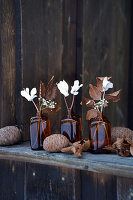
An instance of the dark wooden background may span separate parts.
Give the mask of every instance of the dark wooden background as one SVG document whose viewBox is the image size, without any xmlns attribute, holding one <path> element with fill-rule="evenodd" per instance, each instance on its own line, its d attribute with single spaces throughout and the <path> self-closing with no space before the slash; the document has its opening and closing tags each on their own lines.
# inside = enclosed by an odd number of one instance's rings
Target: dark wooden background
<svg viewBox="0 0 133 200">
<path fill-rule="evenodd" d="M 39 83 L 40 79 L 46 84 L 51 77 L 55 74 L 55 82 L 64 79 L 71 84 L 76 78 L 85 85 L 76 98 L 75 107 L 75 112 L 82 115 L 83 127 L 83 135 L 88 137 L 88 123 L 85 118 L 87 109 L 84 105 L 82 108 L 79 104 L 81 100 L 82 96 L 89 97 L 88 88 L 88 83 L 95 83 L 95 76 L 113 76 L 112 81 L 114 84 L 114 91 L 122 87 L 121 102 L 109 104 L 106 113 L 113 126 L 125 126 L 133 129 L 133 121 L 132 117 L 133 107 L 133 81 L 132 77 L 133 71 L 133 42 L 132 38 L 133 32 L 132 26 L 133 26 L 133 4 L 131 0 L 41 0 L 0 0 L 0 126 L 13 125 L 18 125 L 23 131 L 23 140 L 29 139 L 29 121 L 30 117 L 35 115 L 35 110 L 33 105 L 20 96 L 21 89 L 27 87 L 31 89 L 35 87 L 39 88 Z M 59 132 L 59 122 L 62 116 L 66 115 L 66 111 L 61 94 L 58 99 L 62 106 L 62 110 L 58 113 L 50 116 L 52 132 Z"/>
</svg>

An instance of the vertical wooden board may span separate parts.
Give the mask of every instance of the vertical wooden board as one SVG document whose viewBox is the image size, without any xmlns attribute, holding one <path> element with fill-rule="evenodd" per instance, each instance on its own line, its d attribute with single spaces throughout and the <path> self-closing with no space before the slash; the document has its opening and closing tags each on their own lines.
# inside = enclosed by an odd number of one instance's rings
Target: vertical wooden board
<svg viewBox="0 0 133 200">
<path fill-rule="evenodd" d="M 8 125 L 14 125 L 16 124 L 15 113 L 15 101 L 16 73 L 15 52 L 15 41 L 14 37 L 15 33 L 14 16 L 14 1 L 6 0 L 1 0 L 0 3 L 0 53 L 1 59 L 0 66 L 0 94 L 0 123 L 1 127 Z"/>
<path fill-rule="evenodd" d="M 121 101 L 116 104 L 116 103 L 109 105 L 109 108 L 106 108 L 108 117 L 112 123 L 113 126 L 127 126 L 127 119 L 128 89 L 128 78 L 129 58 L 130 18 L 130 1 L 124 1 L 120 0 L 116 1 L 106 0 L 108 1 L 100 0 L 95 0 L 93 1 L 87 0 L 83 2 L 83 72 L 83 84 L 84 82 L 83 96 L 88 97 L 89 88 L 88 87 L 88 83 L 96 84 L 95 76 L 113 76 L 112 82 L 114 83 L 114 88 L 112 92 L 120 88 L 124 89 L 121 94 Z M 85 136 L 87 136 L 88 130 L 87 126 L 87 122 L 84 122 L 84 130 Z M 87 108 L 83 107 L 83 118 L 85 119 L 86 112 Z"/>
<path fill-rule="evenodd" d="M 63 17 L 63 25 L 62 42 L 63 46 L 62 63 L 62 74 L 61 78 L 65 80 L 69 85 L 69 93 L 70 93 L 71 87 L 76 77 L 75 70 L 76 72 L 76 24 L 77 6 L 76 8 L 77 3 L 76 0 L 64 0 L 63 3 L 63 11 L 62 9 Z M 67 115 L 67 109 L 65 105 L 63 97 L 62 98 L 62 117 L 66 117 Z M 69 95 L 66 99 L 69 107 L 71 106 L 72 99 L 72 95 L 70 94 Z M 75 111 L 76 102 L 77 96 L 76 96 L 74 105 L 73 110 Z"/>
<path fill-rule="evenodd" d="M 132 200 L 133 198 L 133 179 L 121 177 L 117 177 L 117 200 Z"/>
<path fill-rule="evenodd" d="M 82 192 L 82 198 L 83 200 L 87 199 L 92 200 L 116 200 L 117 198 L 116 178 L 115 176 L 101 174 L 84 171 L 82 171 L 81 174 Z"/>
<path fill-rule="evenodd" d="M 48 9 L 48 13 L 47 13 L 49 21 L 47 28 L 48 30 L 48 50 L 47 48 L 48 54 L 48 66 L 47 64 L 48 70 L 48 79 L 50 80 L 52 76 L 56 77 L 54 79 L 55 84 L 61 80 L 62 62 L 62 4 L 63 4 L 61 0 L 58 1 L 48 1 L 48 5 L 49 5 Z M 56 113 L 50 114 L 49 113 L 49 118 L 51 122 L 51 132 L 54 133 L 59 133 L 59 122 L 61 118 L 61 110 Z M 59 104 L 61 105 L 61 98 L 59 90 L 55 101 Z"/>
<path fill-rule="evenodd" d="M 22 128 L 23 126 L 23 117 L 22 102 L 22 98 L 20 94 L 20 92 L 22 88 L 22 65 L 21 44 L 21 0 L 14 0 L 15 14 L 15 48 L 16 64 L 16 99 L 15 103 L 16 113 L 15 112 L 16 118 L 16 123 L 19 128 Z"/>
<path fill-rule="evenodd" d="M 75 73 L 76 79 L 78 79 L 82 84 L 82 64 L 83 56 L 82 58 L 83 50 L 83 0 L 77 0 L 76 5 L 77 9 L 76 22 L 76 68 Z M 82 89 L 84 88 L 81 88 L 79 93 L 76 98 L 75 106 L 76 108 L 75 107 L 76 113 L 78 113 L 81 117 L 82 115 L 82 106 L 80 105 L 82 98 Z"/>
<path fill-rule="evenodd" d="M 131 1 L 131 34 L 130 38 L 131 38 L 130 46 L 131 44 L 130 49 L 130 64 L 129 73 L 129 77 L 128 81 L 129 79 L 128 86 L 129 84 L 128 95 L 128 99 L 129 97 L 128 104 L 128 127 L 133 130 L 133 125 L 132 121 L 133 122 L 132 118 L 133 108 L 133 89 L 132 91 L 133 85 L 133 77 L 132 79 L 133 71 L 133 36 L 132 38 L 133 30 L 133 1 Z"/>
<path fill-rule="evenodd" d="M 62 1 L 56 1 L 52 2 L 52 4 L 50 0 L 45 1 L 41 0 L 38 1 L 34 0 L 25 1 L 27 0 L 21 0 L 22 14 L 22 56 L 23 63 L 22 61 L 23 73 L 23 87 L 28 87 L 32 88 L 35 87 L 39 88 L 39 81 L 42 80 L 46 85 L 53 74 L 57 75 L 59 79 L 60 75 L 61 61 L 60 62 L 62 49 L 61 42 L 61 29 L 62 25 L 61 16 L 61 5 Z M 24 124 L 23 122 L 24 128 L 24 138 L 25 140 L 29 138 L 29 118 L 36 113 L 35 109 L 32 104 L 24 100 L 23 108 L 24 112 L 23 116 Z"/>
<path fill-rule="evenodd" d="M 66 199 L 73 200 L 77 200 L 81 198 L 79 198 L 80 192 L 79 188 L 80 184 L 80 180 L 76 177 L 79 177 L 79 171 L 77 172 L 76 173 L 74 169 L 70 169 L 53 166 L 34 164 L 27 163 L 26 182 L 26 187 L 27 199 L 31 199 L 56 200 L 54 199 L 63 200 L 61 199 L 68 200 Z"/>
<path fill-rule="evenodd" d="M 21 163 L 17 161 L 18 162 L 7 160 L 2 160 L 1 158 L 0 163 L 0 181 L 1 179 L 0 188 L 0 199 L 3 200 L 11 200 L 11 199 L 15 200 L 20 199 L 18 200 L 23 200 L 24 198 L 24 183 L 25 167 L 25 163 Z"/>
</svg>

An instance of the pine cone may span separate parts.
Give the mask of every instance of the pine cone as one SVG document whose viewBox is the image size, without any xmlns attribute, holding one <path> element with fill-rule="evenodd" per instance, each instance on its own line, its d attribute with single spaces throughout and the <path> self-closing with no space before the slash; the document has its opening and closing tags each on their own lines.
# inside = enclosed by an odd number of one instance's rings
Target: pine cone
<svg viewBox="0 0 133 200">
<path fill-rule="evenodd" d="M 49 152 L 57 152 L 61 151 L 61 149 L 70 145 L 71 144 L 69 140 L 63 135 L 59 134 L 54 134 L 50 136 L 48 136 L 45 140 L 44 138 L 43 146 L 44 150 L 48 151 Z"/>
<path fill-rule="evenodd" d="M 111 142 L 114 143 L 117 139 L 118 138 L 125 138 L 127 135 L 132 141 L 133 139 L 133 131 L 131 129 L 123 127 L 113 127 L 111 130 Z"/>
<path fill-rule="evenodd" d="M 15 126 L 7 126 L 5 127 L 0 129 L 0 144 L 1 146 L 10 145 L 14 144 L 20 141 L 21 137 L 21 134 L 19 129 Z"/>
</svg>

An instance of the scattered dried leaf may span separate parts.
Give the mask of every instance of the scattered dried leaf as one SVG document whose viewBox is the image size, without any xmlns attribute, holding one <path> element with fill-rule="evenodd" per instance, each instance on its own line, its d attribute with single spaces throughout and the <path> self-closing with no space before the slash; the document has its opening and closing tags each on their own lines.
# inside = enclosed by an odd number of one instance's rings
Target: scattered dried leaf
<svg viewBox="0 0 133 200">
<path fill-rule="evenodd" d="M 118 102 L 120 99 L 120 94 L 121 90 L 119 90 L 115 92 L 110 94 L 105 94 L 105 99 L 112 102 Z"/>
<path fill-rule="evenodd" d="M 97 87 L 92 85 L 93 84 L 89 84 L 90 90 L 89 88 L 89 93 L 92 99 L 96 100 L 100 100 L 101 98 L 102 93 L 101 92 Z"/>
<path fill-rule="evenodd" d="M 130 148 L 130 152 L 133 157 L 133 146 L 131 144 Z"/>
<path fill-rule="evenodd" d="M 87 111 L 86 120 L 90 120 L 92 118 L 96 118 L 97 116 L 97 112 L 99 112 L 95 109 L 92 109 Z"/>
</svg>

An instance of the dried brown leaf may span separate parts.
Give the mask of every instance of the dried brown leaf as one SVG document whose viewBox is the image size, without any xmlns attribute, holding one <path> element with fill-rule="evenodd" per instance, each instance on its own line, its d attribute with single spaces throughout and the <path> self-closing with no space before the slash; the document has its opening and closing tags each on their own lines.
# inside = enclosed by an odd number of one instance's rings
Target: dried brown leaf
<svg viewBox="0 0 133 200">
<path fill-rule="evenodd" d="M 42 98 L 40 97 L 44 98 L 45 94 L 45 88 L 44 84 L 40 79 L 40 86 L 39 97 Z"/>
<path fill-rule="evenodd" d="M 108 106 L 108 103 L 106 101 L 103 106 L 104 108 Z"/>
<path fill-rule="evenodd" d="M 107 145 L 109 146 L 105 146 L 104 149 L 105 150 L 108 152 L 113 153 L 118 153 L 117 149 L 116 149 L 111 145 Z"/>
<path fill-rule="evenodd" d="M 96 100 L 100 100 L 101 98 L 102 93 L 101 92 L 97 87 L 92 85 L 93 84 L 89 84 L 90 90 L 89 88 L 89 93 L 92 99 Z"/>
<path fill-rule="evenodd" d="M 121 90 L 119 90 L 115 92 L 110 94 L 105 94 L 105 99 L 112 102 L 118 102 L 120 99 L 120 94 Z"/>
<path fill-rule="evenodd" d="M 125 138 L 125 141 L 129 144 L 133 146 L 133 142 L 127 135 Z"/>
<path fill-rule="evenodd" d="M 84 97 L 82 100 L 81 104 L 84 103 L 85 103 L 87 107 L 92 107 L 93 109 L 94 105 L 94 101 Z"/>
<path fill-rule="evenodd" d="M 86 120 L 90 120 L 90 119 L 98 117 L 97 116 L 97 110 L 96 109 L 92 109 L 87 111 Z"/>
<path fill-rule="evenodd" d="M 54 109 L 47 108 L 43 110 L 42 109 L 42 113 L 44 113 L 51 114 L 60 110 L 62 108 L 57 104 L 56 104 Z"/>
<path fill-rule="evenodd" d="M 57 86 L 53 83 L 54 81 L 54 75 L 50 80 L 46 88 L 46 94 L 45 98 L 48 100 L 52 100 L 55 99 L 55 98 L 57 94 L 57 90 L 58 92 Z"/>
<path fill-rule="evenodd" d="M 103 81 L 105 77 L 96 77 L 97 81 L 98 79 L 102 81 Z M 113 77 L 107 77 L 107 80 L 109 80 Z"/>
<path fill-rule="evenodd" d="M 122 143 L 124 142 L 124 138 L 117 138 L 117 141 L 113 143 L 112 147 L 115 148 L 121 149 Z"/>
<path fill-rule="evenodd" d="M 133 146 L 131 144 L 130 149 L 130 153 L 133 157 Z"/>
<path fill-rule="evenodd" d="M 57 94 L 57 92 L 58 90 L 56 85 L 51 86 L 47 91 L 46 94 L 46 98 L 47 100 L 51 100 L 55 99 L 55 98 Z"/>
</svg>

